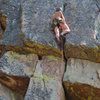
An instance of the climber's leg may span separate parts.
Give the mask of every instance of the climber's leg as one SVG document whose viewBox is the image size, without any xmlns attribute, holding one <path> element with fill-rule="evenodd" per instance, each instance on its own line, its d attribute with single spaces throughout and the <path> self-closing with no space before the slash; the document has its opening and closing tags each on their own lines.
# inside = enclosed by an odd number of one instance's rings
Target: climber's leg
<svg viewBox="0 0 100 100">
<path fill-rule="evenodd" d="M 59 38 L 60 34 L 59 36 L 60 31 L 59 33 L 59 28 L 56 26 L 54 30 L 58 43 L 59 42 Z"/>
<path fill-rule="evenodd" d="M 67 24 L 65 23 L 66 24 L 60 23 L 61 28 L 62 26 L 63 32 L 60 34 L 63 35 L 67 33 L 71 31 L 70 30 Z"/>
</svg>

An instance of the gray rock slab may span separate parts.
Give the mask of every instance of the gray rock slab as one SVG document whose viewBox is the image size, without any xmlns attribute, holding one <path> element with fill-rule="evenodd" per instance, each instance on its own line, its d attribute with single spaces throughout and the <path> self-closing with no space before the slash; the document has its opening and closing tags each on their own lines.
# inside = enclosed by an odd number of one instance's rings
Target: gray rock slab
<svg viewBox="0 0 100 100">
<path fill-rule="evenodd" d="M 49 80 L 49 81 L 45 83 L 45 79 L 44 81 L 40 76 L 40 78 L 36 77 L 35 78 L 31 78 L 28 90 L 25 96 L 25 100 L 57 100 L 58 98 L 59 85 L 60 85 L 58 81 L 53 80 Z M 65 97 L 63 89 L 61 86 L 61 90 L 60 99 L 58 100 L 65 100 Z"/>
<path fill-rule="evenodd" d="M 35 69 L 38 59 L 37 55 L 31 54 L 26 55 L 28 54 L 21 54 L 14 52 L 10 51 L 6 53 L 5 53 L 1 59 L 0 60 L 0 70 L 8 74 L 9 75 L 24 76 L 30 76 L 28 77 L 32 76 L 35 70 Z"/>
<path fill-rule="evenodd" d="M 41 1 L 39 0 L 22 0 L 22 29 L 21 27 L 22 32 L 25 36 L 24 41 L 31 42 L 29 41 L 33 42 L 40 43 L 40 44 L 49 45 L 57 48 L 57 43 L 56 45 L 55 37 L 52 31 L 51 30 L 51 18 L 54 12 L 57 7 L 62 7 L 63 3 L 63 0 L 52 0 L 54 1 L 48 0 Z"/>
<path fill-rule="evenodd" d="M 0 10 L 7 18 L 7 25 L 5 26 L 7 26 L 2 38 L 1 41 L 2 44 L 11 45 L 20 45 L 18 46 L 22 45 L 22 41 L 20 40 L 20 36 L 19 35 L 21 31 L 20 30 L 20 24 L 21 10 L 21 5 L 20 4 L 21 0 L 0 0 Z"/>
<path fill-rule="evenodd" d="M 78 59 L 71 58 L 69 59 L 68 60 L 67 64 L 66 68 L 67 66 L 66 72 L 65 72 L 63 81 L 71 83 L 76 83 L 87 84 L 92 86 L 96 88 L 100 88 L 100 64 L 99 63 L 95 63 L 90 61 Z"/>
<path fill-rule="evenodd" d="M 96 20 L 98 15 L 97 10 L 98 10 L 96 5 L 94 1 L 96 0 L 83 0 L 85 1 L 77 0 L 79 1 L 75 0 L 66 0 L 67 5 L 64 13 L 66 18 L 67 18 L 68 25 L 70 26 L 71 30 L 71 32 L 69 36 L 68 34 L 67 41 L 67 42 L 75 45 L 81 45 L 86 43 L 86 47 L 87 46 L 93 41 L 94 43 L 93 38 L 94 40 L 95 26 L 95 20 Z M 92 45 L 89 46 L 92 47 Z"/>
<path fill-rule="evenodd" d="M 59 99 L 60 100 L 65 100 L 65 97 L 64 90 L 61 83 L 60 84 L 61 68 L 61 59 L 57 58 L 58 57 L 48 56 L 44 56 L 42 60 L 39 60 L 37 65 L 33 76 L 30 80 L 29 86 L 25 97 L 25 100 L 57 100 L 58 98 L 58 94 L 59 95 Z M 64 68 L 63 67 L 63 71 L 62 73 L 64 72 Z M 59 90 L 60 92 L 60 96 L 59 94 Z"/>
<path fill-rule="evenodd" d="M 16 100 L 23 100 L 23 96 L 20 94 L 13 91 L 1 84 L 0 85 L 0 100 L 13 100 L 11 99 Z"/>
<path fill-rule="evenodd" d="M 96 37 L 95 37 L 97 41 L 98 44 L 100 44 L 100 12 L 96 20 L 95 21 L 95 31 Z"/>
<path fill-rule="evenodd" d="M 99 41 L 99 33 L 100 29 L 99 25 L 100 20 L 99 16 L 100 16 L 98 11 L 97 2 L 95 2 L 100 0 L 83 0 L 85 1 L 77 0 L 79 1 L 75 0 L 66 0 L 67 6 L 65 6 L 65 10 L 64 14 L 67 19 L 67 22 L 71 30 L 70 34 L 68 34 L 66 38 L 65 49 L 66 58 L 69 57 L 79 58 L 91 60 L 93 61 L 92 57 L 87 56 L 87 58 L 83 56 L 83 58 L 80 53 L 78 55 L 73 55 L 76 53 L 80 52 L 80 50 L 81 46 L 85 47 L 81 49 L 83 49 L 83 51 L 81 51 L 81 53 L 87 53 L 88 56 L 89 52 L 85 49 L 89 48 L 93 51 L 94 48 L 98 47 L 100 39 Z M 71 47 L 73 46 L 77 48 L 77 51 L 74 52 L 74 49 Z M 93 55 L 95 58 L 96 53 L 94 53 Z M 70 45 L 70 46 L 68 49 L 67 47 Z M 100 50 L 95 51 L 97 52 Z M 70 53 L 70 55 L 67 54 Z M 99 58 L 98 56 L 97 60 Z M 97 61 L 95 60 L 94 60 L 95 62 Z M 91 51 L 91 55 L 92 53 Z M 98 4 L 99 6 L 99 3 Z"/>
</svg>

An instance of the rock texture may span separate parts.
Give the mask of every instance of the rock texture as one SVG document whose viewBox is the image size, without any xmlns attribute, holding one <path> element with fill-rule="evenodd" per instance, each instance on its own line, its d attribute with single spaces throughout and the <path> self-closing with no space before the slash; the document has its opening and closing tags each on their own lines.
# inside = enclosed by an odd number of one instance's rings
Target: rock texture
<svg viewBox="0 0 100 100">
<path fill-rule="evenodd" d="M 2 44 L 13 45 L 22 45 L 22 43 L 19 36 L 20 32 L 20 15 L 21 17 L 20 13 L 21 15 L 20 2 L 22 1 L 18 0 L 12 0 L 14 1 L 10 0 L 0 0 L 0 11 L 7 17 L 6 21 L 7 19 L 6 29 L 4 33 L 2 40 L 1 38 L 1 42 Z"/>
<path fill-rule="evenodd" d="M 52 1 L 48 0 L 50 1 L 44 0 L 45 1 L 36 0 L 32 1 L 34 0 L 22 0 L 22 32 L 25 36 L 24 41 L 33 42 L 31 41 L 38 43 L 46 45 L 51 45 L 49 46 L 57 47 L 57 44 L 55 43 L 54 34 L 53 36 L 52 31 L 49 30 L 51 30 L 50 28 L 51 22 L 50 24 L 52 15 L 53 14 L 57 6 L 58 7 L 62 7 L 63 3 L 63 0 L 56 0 Z"/>
<path fill-rule="evenodd" d="M 57 100 L 58 99 L 58 95 L 59 87 L 60 85 L 58 81 L 54 80 L 51 79 L 47 80 L 44 79 L 44 80 L 40 77 L 41 78 L 35 77 L 37 78 L 32 78 L 30 82 L 28 90 L 25 97 L 25 100 L 41 100 L 39 99 L 44 100 Z M 58 100 L 66 100 L 65 97 L 64 91 L 62 86 L 61 88 L 61 90 L 60 99 Z"/>
<path fill-rule="evenodd" d="M 100 1 L 98 0 L 83 0 L 85 1 L 77 0 L 66 0 L 67 6 L 65 6 L 65 11 L 64 13 L 67 19 L 68 25 L 69 25 L 71 29 L 71 32 L 68 36 L 67 34 L 65 46 L 64 48 L 65 56 L 68 62 L 67 63 L 67 68 L 64 77 L 64 85 L 69 95 L 69 100 L 99 100 L 100 98 L 99 96 L 100 92 L 100 85 L 99 87 L 100 81 L 99 75 L 100 61 L 100 35 L 100 8 L 99 10 L 100 5 Z M 90 61 L 87 61 L 88 60 Z M 91 61 L 93 62 L 90 62 Z M 96 63 L 93 63 L 94 62 Z"/>
<path fill-rule="evenodd" d="M 25 97 L 25 100 L 41 100 L 39 99 L 44 100 L 57 100 L 58 98 L 60 83 L 60 75 L 61 59 L 51 56 L 44 56 L 42 60 L 38 62 L 34 75 L 35 76 L 31 78 L 28 90 Z M 60 97 L 59 97 L 60 99 L 58 100 L 65 100 L 65 96 L 64 91 L 62 85 L 61 86 Z M 65 69 L 64 67 L 63 70 Z"/>
<path fill-rule="evenodd" d="M 0 17 L 0 22 L 3 27 L 5 31 L 1 30 L 0 31 L 0 45 L 6 46 L 10 45 L 8 46 L 12 49 L 9 50 L 13 50 L 13 47 L 11 46 L 16 46 L 22 48 L 24 47 L 26 52 L 32 52 L 41 56 L 46 55 L 53 55 L 61 57 L 61 53 L 60 52 L 57 48 L 57 46 L 53 33 L 50 28 L 51 23 L 50 22 L 51 17 L 55 9 L 54 7 L 52 10 L 52 7 L 57 6 L 57 2 L 61 5 L 58 6 L 61 6 L 62 5 L 62 1 L 60 1 L 60 0 L 54 3 L 50 1 L 50 2 L 45 1 L 45 3 L 39 1 L 25 0 L 26 1 L 17 0 L 11 1 L 13 0 L 0 0 L 0 16 L 3 18 L 1 18 Z M 48 12 L 51 8 L 50 14 L 48 16 Z M 45 17 L 46 20 L 43 20 L 42 17 Z M 35 5 L 36 6 L 38 7 L 36 9 Z M 40 26 L 40 28 L 36 27 L 39 26 Z M 0 49 L 4 49 L 5 48 L 0 48 Z M 38 19 L 40 20 L 36 20 L 36 18 Z M 48 3 L 49 7 L 47 5 Z M 2 19 L 2 23 L 1 20 L 1 19 Z M 19 50 L 14 50 L 17 51 Z M 35 6 L 33 6 L 34 4 Z M 42 15 L 41 13 L 42 11 Z M 41 44 L 43 45 L 40 45 Z M 35 50 L 32 50 L 33 49 Z M 22 53 L 22 50 L 21 51 Z"/>
<path fill-rule="evenodd" d="M 3 22 L 3 27 L 5 24 L 5 30 L 0 32 L 4 35 L 0 38 L 0 48 L 1 52 L 0 54 L 1 58 L 0 61 L 0 70 L 3 72 L 0 72 L 0 83 L 4 84 L 6 86 L 14 91 L 19 93 L 24 97 L 26 90 L 26 85 L 24 84 L 28 83 L 30 77 L 30 81 L 29 88 L 32 87 L 31 90 L 28 89 L 27 93 L 25 97 L 26 100 L 30 99 L 30 100 L 34 99 L 38 99 L 41 97 L 45 98 L 45 100 L 50 99 L 50 100 L 57 99 L 58 97 L 58 93 L 60 82 L 60 77 L 61 57 L 61 53 L 57 46 L 54 35 L 53 36 L 51 29 L 50 24 L 51 17 L 54 12 L 56 7 L 58 6 L 62 6 L 63 2 L 62 0 L 56 1 L 46 1 L 20 0 L 13 0 L 15 1 L 9 0 L 0 0 L 0 12 L 7 18 L 3 21 L 0 21 L 1 25 Z M 61 96 L 61 100 L 65 100 L 64 91 L 62 86 L 60 98 Z M 42 62 L 40 61 L 41 63 L 37 63 L 38 59 L 38 55 L 40 58 L 44 55 Z M 48 55 L 54 55 L 52 56 L 47 57 L 49 56 Z M 37 95 L 37 92 L 39 92 L 39 95 Z M 57 58 L 53 57 L 55 56 L 59 58 Z M 40 64 L 41 67 L 39 67 L 39 64 Z M 27 82 L 24 80 L 27 79 Z M 17 89 L 16 85 L 18 85 Z M 8 94 L 10 93 L 8 90 Z M 34 93 L 31 91 L 35 91 Z M 23 88 L 24 86 L 25 85 L 25 88 Z M 49 15 L 48 13 L 49 10 Z M 33 82 L 34 84 L 31 83 Z"/>
<path fill-rule="evenodd" d="M 60 86 L 60 81 L 62 81 L 60 77 L 61 75 L 61 53 L 55 39 L 55 36 L 51 28 L 51 19 L 52 15 L 57 7 L 63 7 L 64 11 L 65 18 L 71 30 L 70 34 L 68 34 L 66 38 L 66 42 L 64 46 L 64 56 L 67 63 L 66 68 L 64 61 L 62 61 L 63 65 L 63 73 L 64 79 L 63 81 L 65 89 L 69 95 L 71 100 L 99 100 L 100 98 L 100 70 L 99 66 L 100 60 L 100 0 L 83 0 L 85 1 L 79 0 L 0 0 L 0 84 L 3 84 L 7 87 L 11 89 L 11 90 L 0 87 L 0 95 L 0 99 L 13 99 L 10 93 L 13 89 L 16 100 L 20 100 L 24 98 L 26 100 L 57 100 L 59 95 L 60 100 L 65 100 L 65 92 L 62 85 Z M 22 98 L 20 99 L 17 93 L 20 93 Z M 58 93 L 60 87 L 61 87 L 60 96 Z M 5 94 L 1 91 L 4 90 Z M 64 74 L 65 71 L 65 76 Z"/>
<path fill-rule="evenodd" d="M 0 74 L 0 82 L 3 84 L 16 92 L 20 93 L 23 97 L 24 96 L 26 91 L 28 92 L 26 93 L 25 100 L 33 100 L 43 98 L 46 100 L 51 100 L 55 99 L 56 100 L 58 97 L 58 93 L 60 85 L 61 67 L 61 58 L 52 56 L 45 56 L 40 59 L 42 60 L 38 60 L 38 56 L 34 54 L 25 54 L 17 53 L 12 51 L 8 51 L 10 52 L 5 53 L 0 60 L 0 70 L 7 74 Z M 60 100 L 65 100 L 65 97 L 63 88 L 62 86 L 61 91 Z M 28 78 L 26 76 L 30 77 L 30 82 L 29 86 L 28 91 L 27 90 L 27 86 Z M 64 73 L 65 65 L 65 64 L 63 64 L 63 71 Z M 18 85 L 17 87 L 16 89 L 16 85 Z M 23 83 L 24 81 L 24 85 Z M 9 75 L 11 76 L 8 76 Z M 6 80 L 3 80 L 4 79 Z M 7 81 L 8 80 L 10 81 Z"/>
<path fill-rule="evenodd" d="M 6 16 L 3 15 L 1 11 L 0 14 L 0 38 L 1 40 L 4 30 L 5 32 L 6 26 Z"/>
<path fill-rule="evenodd" d="M 10 75 L 23 76 L 29 76 L 29 78 L 32 74 L 33 73 L 34 73 L 38 59 L 38 56 L 34 54 L 21 54 L 14 52 L 10 51 L 6 53 L 5 53 L 1 59 L 0 60 L 0 70 Z"/>
<path fill-rule="evenodd" d="M 37 49 L 35 50 L 40 52 L 39 55 L 41 55 L 41 56 L 46 54 L 47 55 L 55 55 L 59 56 L 61 55 L 58 49 L 53 49 L 56 48 L 60 48 L 57 45 L 56 40 L 55 42 L 55 37 L 52 31 L 51 30 L 51 19 L 52 15 L 57 7 L 62 7 L 63 3 L 63 0 L 56 0 L 52 1 L 48 0 L 50 1 L 44 0 L 45 1 L 33 0 L 35 1 L 31 0 L 22 0 L 21 5 L 22 12 L 21 21 L 21 37 L 25 46 L 27 46 L 31 48 L 33 48 Z M 35 43 L 37 43 L 41 44 L 41 46 L 37 44 L 35 46 Z"/>
<path fill-rule="evenodd" d="M 64 76 L 64 81 L 65 79 L 68 80 L 70 82 L 75 83 L 76 82 L 80 82 L 86 84 L 84 83 L 91 85 L 95 87 L 100 88 L 100 80 L 99 76 L 100 72 L 99 73 L 100 68 L 100 64 L 92 62 L 86 60 L 74 59 L 69 59 L 67 63 L 67 70 Z"/>
<path fill-rule="evenodd" d="M 100 13 L 99 13 L 96 20 L 95 21 L 95 30 L 97 43 L 100 43 Z M 100 3 L 99 4 L 100 6 Z M 100 11 L 99 10 L 99 12 L 100 12 Z"/>
<path fill-rule="evenodd" d="M 100 89 L 89 86 L 91 85 L 77 83 L 71 84 L 73 83 L 64 82 L 65 89 L 67 90 L 67 95 L 68 95 L 70 96 L 66 99 L 69 100 L 99 100 L 100 98 Z"/>
<path fill-rule="evenodd" d="M 9 91 L 10 90 L 0 84 L 0 100 L 11 100 L 11 91 Z M 8 91 L 9 91 L 9 92 Z"/>
<path fill-rule="evenodd" d="M 74 58 L 85 59 L 90 60 L 96 62 L 100 62 L 99 44 L 99 39 L 96 38 L 99 38 L 100 27 L 99 23 L 100 21 L 100 17 L 98 16 L 100 16 L 98 11 L 97 2 L 98 1 L 98 5 L 100 4 L 99 0 L 84 0 L 85 1 L 78 0 L 80 1 L 74 0 L 66 0 L 67 5 L 65 11 L 65 15 L 68 19 L 68 24 L 69 24 L 71 29 L 71 33 L 67 36 L 66 40 L 65 51 L 66 58 Z"/>
<path fill-rule="evenodd" d="M 0 71 L 0 83 L 4 85 L 14 91 L 21 94 L 21 95 L 25 96 L 26 91 L 29 83 L 29 78 L 24 76 L 15 76 L 11 75 L 13 76 L 9 75 L 8 75 Z"/>
<path fill-rule="evenodd" d="M 23 96 L 18 93 L 12 91 L 4 86 L 0 84 L 0 100 L 23 100 Z"/>
<path fill-rule="evenodd" d="M 69 94 L 73 95 L 71 94 L 76 95 L 77 93 L 77 96 L 81 97 L 82 94 L 83 97 L 87 96 L 86 97 L 85 99 L 87 100 L 88 97 L 92 98 L 93 100 L 98 100 L 100 99 L 99 94 L 98 96 L 99 92 L 100 94 L 100 64 L 98 63 L 91 62 L 86 60 L 74 59 L 72 59 L 72 58 L 68 60 L 67 65 L 67 69 L 64 75 L 64 84 L 68 91 L 69 92 L 71 90 L 72 93 L 69 93 Z M 98 98 L 99 98 L 99 99 L 93 99 L 94 97 L 94 96 Z M 91 94 L 88 94 L 89 90 L 90 89 Z M 83 100 L 84 99 L 80 98 L 79 100 Z M 88 84 L 89 85 L 84 85 L 84 84 Z M 74 87 L 75 91 L 73 89 Z M 93 95 L 92 93 L 93 91 Z M 74 100 L 73 98 L 72 100 Z M 77 83 L 79 84 L 76 84 Z M 93 87 L 90 87 L 91 86 Z M 93 88 L 94 87 L 96 88 Z M 97 88 L 99 89 L 96 89 Z"/>
</svg>

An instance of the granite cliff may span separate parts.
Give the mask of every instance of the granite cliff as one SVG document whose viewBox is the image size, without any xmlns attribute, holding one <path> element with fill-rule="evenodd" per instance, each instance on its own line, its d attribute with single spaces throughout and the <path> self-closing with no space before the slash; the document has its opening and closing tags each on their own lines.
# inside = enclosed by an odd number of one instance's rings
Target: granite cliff
<svg viewBox="0 0 100 100">
<path fill-rule="evenodd" d="M 61 7 L 65 10 L 63 13 L 69 26 L 71 30 L 70 34 L 66 35 L 63 47 L 64 51 L 63 60 L 63 77 L 61 87 L 60 96 L 60 100 L 100 100 L 100 1 L 98 0 L 40 0 L 0 0 L 0 100 L 58 100 L 58 93 L 60 84 L 61 64 L 62 63 L 61 58 L 61 52 L 55 40 L 55 36 L 51 28 L 51 17 L 57 7 Z"/>
</svg>

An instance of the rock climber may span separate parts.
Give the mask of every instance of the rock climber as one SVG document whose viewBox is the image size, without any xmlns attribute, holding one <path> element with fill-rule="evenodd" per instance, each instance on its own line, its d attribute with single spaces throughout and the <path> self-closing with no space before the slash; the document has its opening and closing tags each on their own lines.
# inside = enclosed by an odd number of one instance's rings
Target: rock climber
<svg viewBox="0 0 100 100">
<path fill-rule="evenodd" d="M 66 23 L 64 16 L 62 12 L 62 8 L 57 8 L 55 12 L 52 17 L 52 26 L 56 36 L 57 41 L 59 42 L 60 40 L 59 41 L 60 35 L 63 35 L 70 32 L 70 30 L 67 24 Z"/>
</svg>

